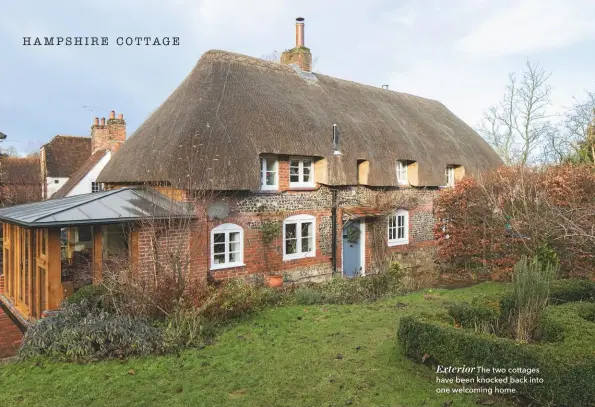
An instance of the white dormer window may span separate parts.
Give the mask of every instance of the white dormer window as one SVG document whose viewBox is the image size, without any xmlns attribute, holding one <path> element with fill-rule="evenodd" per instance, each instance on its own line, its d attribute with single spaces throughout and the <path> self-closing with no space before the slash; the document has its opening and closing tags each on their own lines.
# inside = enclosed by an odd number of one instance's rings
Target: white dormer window
<svg viewBox="0 0 595 407">
<path fill-rule="evenodd" d="M 278 161 L 276 157 L 261 157 L 261 190 L 278 190 Z"/>
<path fill-rule="evenodd" d="M 398 184 L 402 185 L 406 185 L 409 183 L 408 180 L 408 165 L 406 161 L 400 160 L 398 161 L 397 162 L 397 180 Z"/>
<path fill-rule="evenodd" d="M 446 167 L 446 186 L 450 186 L 448 187 L 454 186 L 455 182 L 455 167 L 451 165 L 450 165 Z"/>
<path fill-rule="evenodd" d="M 311 188 L 315 186 L 314 178 L 313 163 L 313 159 L 309 158 L 305 158 L 291 157 L 289 163 L 289 167 L 290 187 L 295 188 L 295 187 L 299 188 L 302 187 Z"/>
<path fill-rule="evenodd" d="M 388 217 L 388 246 L 404 245 L 409 243 L 409 227 L 408 210 L 399 210 Z"/>
</svg>

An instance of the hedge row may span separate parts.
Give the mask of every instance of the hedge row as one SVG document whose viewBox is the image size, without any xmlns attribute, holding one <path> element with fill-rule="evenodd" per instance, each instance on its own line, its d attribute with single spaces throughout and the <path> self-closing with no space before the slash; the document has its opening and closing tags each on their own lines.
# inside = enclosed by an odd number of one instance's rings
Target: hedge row
<svg viewBox="0 0 595 407">
<path fill-rule="evenodd" d="M 540 341 L 547 342 L 558 342 L 565 341 L 567 346 L 582 347 L 583 352 L 587 348 L 591 348 L 595 351 L 595 311 L 595 303 L 579 302 L 572 302 L 557 306 L 548 306 L 542 313 L 539 318 L 537 330 L 537 337 Z"/>
<path fill-rule="evenodd" d="M 543 384 L 519 384 L 515 386 L 519 393 L 542 404 L 572 407 L 595 406 L 595 346 L 588 347 L 578 346 L 520 344 L 511 340 L 442 324 L 438 322 L 425 320 L 412 316 L 401 318 L 398 333 L 398 340 L 407 355 L 419 361 L 427 353 L 438 363 L 445 366 L 478 366 L 507 368 L 539 368 L 539 377 L 545 380 Z"/>
<path fill-rule="evenodd" d="M 550 288 L 550 296 L 549 303 L 552 305 L 558 305 L 573 302 L 595 302 L 595 281 L 572 279 L 565 279 L 552 282 Z M 507 321 L 514 306 L 514 300 L 511 294 L 507 294 L 502 297 L 500 303 L 500 314 L 503 322 Z"/>
</svg>

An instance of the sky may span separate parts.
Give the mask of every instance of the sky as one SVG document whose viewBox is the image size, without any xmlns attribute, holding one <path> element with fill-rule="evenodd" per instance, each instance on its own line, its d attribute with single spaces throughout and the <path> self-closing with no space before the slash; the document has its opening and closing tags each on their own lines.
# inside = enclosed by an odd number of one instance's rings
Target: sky
<svg viewBox="0 0 595 407">
<path fill-rule="evenodd" d="M 111 110 L 124 114 L 129 135 L 164 101 L 192 69 L 202 54 L 210 49 L 222 49 L 260 58 L 295 46 L 295 17 L 305 17 L 305 45 L 311 49 L 314 62 L 313 71 L 378 87 L 388 83 L 390 89 L 438 100 L 471 126 L 476 126 L 487 108 L 501 100 L 509 72 L 520 72 L 527 60 L 539 64 L 551 74 L 552 113 L 559 113 L 587 90 L 595 91 L 595 1 L 591 0 L 441 0 L 291 1 L 271 0 L 96 0 L 14 1 L 3 0 L 0 9 L 0 131 L 9 136 L 2 147 L 14 146 L 22 155 L 33 152 L 57 134 L 88 136 L 94 117 L 108 117 Z M 90 36 L 109 37 L 109 45 L 100 47 L 23 46 L 24 37 L 61 37 Z M 178 46 L 117 46 L 117 37 L 180 37 Z"/>
</svg>

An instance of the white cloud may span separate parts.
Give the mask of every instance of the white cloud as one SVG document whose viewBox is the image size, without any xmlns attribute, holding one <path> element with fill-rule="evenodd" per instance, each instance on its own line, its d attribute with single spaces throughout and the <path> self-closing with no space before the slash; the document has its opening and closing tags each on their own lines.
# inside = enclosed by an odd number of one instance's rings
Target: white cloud
<svg viewBox="0 0 595 407">
<path fill-rule="evenodd" d="M 257 56 L 293 47 L 294 42 L 293 21 L 296 16 L 306 17 L 306 43 L 312 50 L 318 72 L 376 86 L 389 83 L 391 89 L 437 99 L 471 125 L 476 124 L 485 108 L 499 101 L 508 72 L 522 69 L 527 53 L 538 51 L 544 68 L 554 73 L 552 78 L 557 104 L 595 84 L 586 81 L 595 76 L 595 62 L 592 57 L 569 53 L 559 56 L 568 46 L 595 36 L 595 0 L 567 0 L 567 4 L 550 0 L 505 0 L 501 2 L 482 0 L 413 0 L 356 2 L 352 0 L 255 0 L 250 2 L 239 0 L 107 0 L 65 0 L 63 11 L 50 4 L 9 3 L 0 15 L 0 41 L 10 63 L 0 65 L 0 86 L 8 96 L 0 102 L 0 121 L 13 140 L 20 134 L 29 139 L 46 138 L 58 132 L 86 134 L 91 116 L 105 112 L 87 112 L 81 105 L 101 106 L 107 111 L 114 108 L 128 115 L 130 132 L 174 90 L 205 51 L 216 48 Z M 168 48 L 146 47 L 62 48 L 54 47 L 28 48 L 21 45 L 23 35 L 108 36 L 113 40 L 119 36 L 180 36 L 181 46 Z"/>
<path fill-rule="evenodd" d="M 457 49 L 465 52 L 482 55 L 497 56 L 509 54 L 526 54 L 540 51 L 556 49 L 595 37 L 595 3 L 591 0 L 574 0 L 570 1 L 548 0 L 521 0 L 510 3 L 498 9 L 491 7 L 485 10 L 488 15 L 485 19 L 479 18 L 473 29 L 456 44 Z"/>
</svg>

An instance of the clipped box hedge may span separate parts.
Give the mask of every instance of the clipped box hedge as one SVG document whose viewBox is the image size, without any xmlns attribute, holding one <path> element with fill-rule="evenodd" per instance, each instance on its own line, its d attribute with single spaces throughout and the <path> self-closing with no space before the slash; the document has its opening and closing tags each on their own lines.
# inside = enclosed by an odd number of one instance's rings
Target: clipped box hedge
<svg viewBox="0 0 595 407">
<path fill-rule="evenodd" d="M 573 302 L 595 302 L 595 281 L 574 279 L 565 279 L 561 280 L 557 280 L 551 283 L 549 301 L 550 305 L 558 305 Z M 500 301 L 500 313 L 502 322 L 506 322 L 510 316 L 514 305 L 514 299 L 511 294 L 505 294 Z"/>
<path fill-rule="evenodd" d="M 505 368 L 540 368 L 538 376 L 544 379 L 544 384 L 518 384 L 514 386 L 519 393 L 542 404 L 572 407 L 584 407 L 595 406 L 595 338 L 591 338 L 591 347 L 587 346 L 584 342 L 552 344 L 520 344 L 512 340 L 491 335 L 483 334 L 412 316 L 401 318 L 398 333 L 398 340 L 407 356 L 420 361 L 424 354 L 428 354 L 438 363 L 445 366 L 477 366 Z"/>
</svg>

